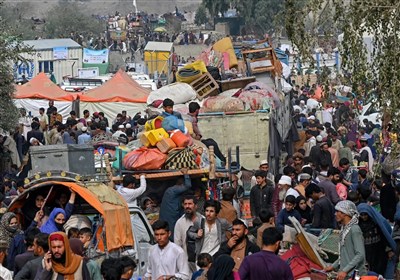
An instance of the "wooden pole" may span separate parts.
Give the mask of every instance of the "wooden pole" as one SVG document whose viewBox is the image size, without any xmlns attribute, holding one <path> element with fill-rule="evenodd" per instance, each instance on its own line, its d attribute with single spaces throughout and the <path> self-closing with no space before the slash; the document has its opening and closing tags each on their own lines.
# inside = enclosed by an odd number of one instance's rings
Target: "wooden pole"
<svg viewBox="0 0 400 280">
<path fill-rule="evenodd" d="M 109 160 L 109 155 L 107 152 L 104 156 L 104 158 L 105 164 L 107 177 L 108 177 L 110 181 L 109 180 L 108 185 L 109 187 L 114 189 L 115 185 L 113 180 L 113 176 L 112 171 L 111 164 Z"/>
<path fill-rule="evenodd" d="M 216 179 L 216 173 L 215 175 L 216 170 L 215 161 L 214 151 L 214 147 L 212 146 L 211 146 L 209 148 L 209 159 L 210 163 L 209 178 L 211 180 Z"/>
</svg>

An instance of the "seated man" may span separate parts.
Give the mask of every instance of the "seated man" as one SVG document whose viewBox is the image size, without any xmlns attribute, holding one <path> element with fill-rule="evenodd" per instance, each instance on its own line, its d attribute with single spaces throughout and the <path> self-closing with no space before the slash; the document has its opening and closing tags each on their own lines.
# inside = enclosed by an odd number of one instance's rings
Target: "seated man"
<svg viewBox="0 0 400 280">
<path fill-rule="evenodd" d="M 218 145 L 216 141 L 210 138 L 206 139 L 202 139 L 202 135 L 198 127 L 198 116 L 200 108 L 200 105 L 196 102 L 193 102 L 189 103 L 189 112 L 187 115 L 185 120 L 190 121 L 192 124 L 193 130 L 193 134 L 190 135 L 194 138 L 194 139 L 199 140 L 208 147 L 213 145 L 215 154 L 223 163 L 227 162 L 225 157 L 220 150 Z"/>
</svg>

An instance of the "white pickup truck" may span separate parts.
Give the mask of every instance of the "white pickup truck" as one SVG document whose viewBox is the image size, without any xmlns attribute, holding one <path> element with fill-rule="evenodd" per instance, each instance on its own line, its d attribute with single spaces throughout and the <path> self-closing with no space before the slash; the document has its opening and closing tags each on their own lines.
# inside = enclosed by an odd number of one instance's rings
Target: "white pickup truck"
<svg viewBox="0 0 400 280">
<path fill-rule="evenodd" d="M 265 111 L 257 111 L 255 112 L 225 113 L 216 113 L 200 114 L 198 120 L 198 125 L 204 139 L 211 138 L 217 142 L 220 148 L 221 152 L 225 154 L 228 148 L 234 148 L 239 145 L 240 151 L 240 165 L 248 169 L 257 169 L 261 159 L 267 159 L 269 143 L 269 113 Z"/>
</svg>

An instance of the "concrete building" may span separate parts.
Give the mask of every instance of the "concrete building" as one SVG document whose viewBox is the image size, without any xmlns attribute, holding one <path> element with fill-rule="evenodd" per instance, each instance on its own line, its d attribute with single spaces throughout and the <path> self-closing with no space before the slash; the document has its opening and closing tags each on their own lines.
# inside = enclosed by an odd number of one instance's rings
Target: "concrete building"
<svg viewBox="0 0 400 280">
<path fill-rule="evenodd" d="M 64 39 L 52 39 L 32 40 L 22 41 L 26 45 L 32 47 L 32 53 L 24 53 L 20 55 L 28 60 L 24 62 L 18 62 L 15 66 L 14 71 L 16 80 L 20 80 L 23 74 L 29 79 L 30 79 L 38 74 L 38 73 L 43 72 L 50 75 L 51 71 L 54 75 L 58 84 L 59 84 L 64 76 L 72 76 L 70 77 L 78 76 L 78 68 L 82 68 L 83 53 L 83 49 L 81 45 L 69 38 Z"/>
</svg>

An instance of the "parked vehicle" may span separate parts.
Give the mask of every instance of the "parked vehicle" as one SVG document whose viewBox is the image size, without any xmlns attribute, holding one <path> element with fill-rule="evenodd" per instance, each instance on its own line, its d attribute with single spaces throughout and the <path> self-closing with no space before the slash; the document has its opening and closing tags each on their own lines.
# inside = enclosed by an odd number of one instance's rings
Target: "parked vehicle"
<svg viewBox="0 0 400 280">
<path fill-rule="evenodd" d="M 265 111 L 258 111 L 256 112 L 226 113 L 218 113 L 200 114 L 198 120 L 198 125 L 203 137 L 203 139 L 212 138 L 217 142 L 222 153 L 226 153 L 229 147 L 240 146 L 240 159 L 241 165 L 248 169 L 258 169 L 259 160 L 267 158 L 269 143 L 269 113 Z"/>
<path fill-rule="evenodd" d="M 363 120 L 366 119 L 374 124 L 378 124 L 381 125 L 382 123 L 382 119 L 381 121 L 382 116 L 380 108 L 379 109 L 378 104 L 374 103 L 369 103 L 364 106 L 363 107 L 361 112 L 359 116 L 358 117 L 359 124 L 364 127 Z"/>
<path fill-rule="evenodd" d="M 46 202 L 46 206 L 55 206 L 60 193 L 73 191 L 77 194 L 72 215 L 83 215 L 89 218 L 92 224 L 92 229 L 94 233 L 93 244 L 94 248 L 93 252 L 97 252 L 95 258 L 106 258 L 108 255 L 116 257 L 123 255 L 127 255 L 134 259 L 138 264 L 137 275 L 144 275 L 147 267 L 148 249 L 154 243 L 153 232 L 149 223 L 145 215 L 141 209 L 137 207 L 130 208 L 116 190 L 111 187 L 92 177 L 90 181 L 88 177 L 81 176 L 75 173 L 63 171 L 50 171 L 46 172 L 39 172 L 25 180 L 25 191 L 11 202 L 7 210 L 15 213 L 19 216 L 20 221 L 24 221 L 24 214 L 26 216 L 25 205 L 33 205 L 37 194 L 45 194 L 48 198 Z M 30 225 L 23 224 L 24 229 Z"/>
</svg>

